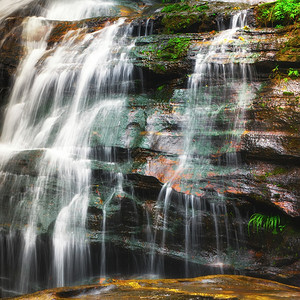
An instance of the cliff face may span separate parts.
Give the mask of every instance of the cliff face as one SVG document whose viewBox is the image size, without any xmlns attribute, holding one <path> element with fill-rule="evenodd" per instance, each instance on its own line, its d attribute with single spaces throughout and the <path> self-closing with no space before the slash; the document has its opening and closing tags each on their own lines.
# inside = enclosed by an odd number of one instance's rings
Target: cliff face
<svg viewBox="0 0 300 300">
<path fill-rule="evenodd" d="M 132 33 L 135 43 L 130 54 L 134 69 L 133 74 L 134 86 L 130 88 L 128 99 L 117 121 L 119 137 L 104 144 L 101 127 L 103 120 L 99 119 L 92 131 L 91 141 L 92 179 L 87 227 L 92 257 L 96 258 L 100 250 L 99 242 L 103 239 L 100 229 L 103 225 L 104 201 L 112 191 L 109 208 L 105 213 L 108 232 L 105 236 L 110 272 L 127 272 L 149 267 L 151 257 L 157 256 L 167 275 L 182 276 L 188 265 L 188 276 L 218 272 L 238 273 L 272 279 L 299 286 L 300 266 L 299 256 L 300 180 L 300 113 L 300 77 L 294 71 L 300 68 L 299 51 L 299 28 L 292 26 L 278 29 L 266 28 L 256 28 L 255 8 L 241 3 L 191 3 L 190 7 L 163 5 L 143 7 L 143 11 L 127 12 L 127 22 L 132 24 Z M 219 34 L 218 30 L 229 28 L 230 16 L 243 9 L 247 10 L 248 25 L 235 32 L 224 52 L 218 59 L 218 63 L 232 69 L 232 85 L 226 86 L 224 77 L 210 79 L 202 92 L 214 93 L 212 113 L 217 111 L 209 148 L 205 154 L 203 149 L 195 151 L 193 161 L 184 172 L 178 172 L 184 152 L 185 130 L 189 123 L 185 108 L 191 96 L 188 90 L 190 76 L 194 71 L 197 54 L 209 52 L 213 39 Z M 7 104 L 7 95 L 17 66 L 24 52 L 21 42 L 23 17 L 12 16 L 1 22 L 0 83 L 2 112 Z M 81 29 L 83 33 L 96 31 L 117 19 L 119 15 L 112 17 L 96 18 L 74 22 L 52 22 L 53 28 L 48 41 L 48 55 L 69 31 Z M 15 175 L 22 174 L 28 177 L 18 189 L 22 192 L 38 174 L 35 163 L 42 154 L 43 150 L 19 152 L 3 169 Z M 238 93 L 240 85 L 248 84 L 248 99 L 239 115 L 240 131 L 239 137 L 234 139 L 227 133 L 237 121 L 237 108 L 233 102 Z M 54 208 L 41 212 L 40 219 L 41 241 L 38 247 L 42 247 L 47 234 L 51 235 L 57 213 Z M 194 233 L 197 237 L 189 237 L 200 249 L 188 258 L 184 255 L 188 247 L 186 228 L 192 232 L 193 226 L 200 229 Z M 168 205 L 168 228 L 165 234 L 163 200 L 167 192 L 172 193 L 172 200 Z M 265 223 L 249 222 L 254 213 L 262 215 L 278 223 L 264 228 Z M 246 80 L 240 81 L 236 78 L 243 72 L 236 68 L 237 62 L 246 64 Z M 187 217 L 194 205 L 198 207 L 199 218 L 193 224 L 192 217 Z M 212 263 L 215 252 L 227 262 L 221 267 Z M 203 157 L 210 161 L 208 169 L 203 169 Z M 231 55 L 237 48 L 242 49 L 234 58 L 233 65 Z M 226 103 L 220 103 L 221 94 L 226 94 Z M 15 189 L 12 181 L 6 196 Z M 192 128 L 195 138 L 198 134 L 199 128 Z M 163 188 L 170 181 L 172 191 Z M 10 225 L 5 223 L 2 230 L 7 231 Z M 114 128 L 114 122 L 108 122 L 106 126 Z M 155 238 L 149 238 L 148 232 L 155 233 Z M 164 249 L 158 242 L 165 239 Z M 122 180 L 122 189 L 115 188 Z M 8 202 L 1 205 L 8 210 Z M 117 266 L 113 262 L 117 259 L 121 260 Z M 213 202 L 222 198 L 222 204 Z M 135 259 L 141 267 L 134 266 Z M 197 137 L 190 146 L 197 144 Z M 144 261 L 145 254 L 150 261 Z M 227 145 L 226 140 L 234 141 Z"/>
</svg>

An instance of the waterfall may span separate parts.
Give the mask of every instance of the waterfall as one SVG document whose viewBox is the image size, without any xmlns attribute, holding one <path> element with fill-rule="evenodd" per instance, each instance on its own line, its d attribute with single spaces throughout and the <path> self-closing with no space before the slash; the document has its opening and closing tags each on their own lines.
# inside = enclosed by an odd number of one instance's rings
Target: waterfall
<svg viewBox="0 0 300 300">
<path fill-rule="evenodd" d="M 31 159 L 36 159 L 34 166 L 36 174 L 15 176 L 11 194 L 20 196 L 16 199 L 11 198 L 11 211 L 15 210 L 13 221 L 9 234 L 5 237 L 9 246 L 18 235 L 19 227 L 23 225 L 20 238 L 21 248 L 17 251 L 19 258 L 20 273 L 15 281 L 18 286 L 10 287 L 24 293 L 33 289 L 41 271 L 38 262 L 38 235 L 52 228 L 53 234 L 52 246 L 53 250 L 53 262 L 44 267 L 49 268 L 48 278 L 43 279 L 51 285 L 58 286 L 69 285 L 81 278 L 88 276 L 90 268 L 89 249 L 86 237 L 86 215 L 89 201 L 91 169 L 89 157 L 91 130 L 96 118 L 108 119 L 124 105 L 124 97 L 130 84 L 132 66 L 128 60 L 127 54 L 132 45 L 127 43 L 127 37 L 131 28 L 124 24 L 125 19 L 119 19 L 116 23 L 108 25 L 104 29 L 88 34 L 84 28 L 66 35 L 59 45 L 52 49 L 47 49 L 47 39 L 52 28 L 47 19 L 34 17 L 25 20 L 23 34 L 24 45 L 27 53 L 17 71 L 17 76 L 10 98 L 5 118 L 1 139 L 1 165 L 3 170 L 15 161 L 18 155 L 32 151 L 36 153 Z M 7 179 L 12 180 L 8 171 L 2 171 L 1 176 L 1 191 L 7 193 Z M 7 248 L 7 260 L 11 260 L 13 254 Z M 109 136 L 103 129 L 103 137 Z"/>
<path fill-rule="evenodd" d="M 91 28 L 84 22 L 95 22 L 87 19 L 77 27 L 75 20 L 110 15 L 117 6 L 115 2 L 102 0 L 56 0 L 41 2 L 42 8 L 37 16 L 24 19 L 22 37 L 24 55 L 17 69 L 5 114 L 0 143 L 0 287 L 5 295 L 22 294 L 46 288 L 88 283 L 111 276 L 134 275 L 168 277 L 167 268 L 175 270 L 179 264 L 182 268 L 177 274 L 188 277 L 205 273 L 224 273 L 227 262 L 226 251 L 238 252 L 243 231 L 238 209 L 233 205 L 232 211 L 228 211 L 225 192 L 231 177 L 241 165 L 237 149 L 244 126 L 244 111 L 251 96 L 249 84 L 251 69 L 243 62 L 243 51 L 238 43 L 232 43 L 241 28 L 245 25 L 246 15 L 244 11 L 232 17 L 230 29 L 219 32 L 210 41 L 199 42 L 194 71 L 190 76 L 184 91 L 188 99 L 185 104 L 181 97 L 182 119 L 178 120 L 182 149 L 174 154 L 165 142 L 165 151 L 175 160 L 167 180 L 147 176 L 147 163 L 160 154 L 156 125 L 156 107 L 151 107 L 151 98 L 156 92 L 143 90 L 154 89 L 134 72 L 133 62 L 135 39 L 131 34 L 144 35 L 144 54 L 154 55 L 155 49 L 146 48 L 147 43 L 154 41 L 153 30 L 157 32 L 155 19 L 138 20 L 134 31 L 128 20 L 117 17 L 102 27 Z M 22 0 L 9 7 L 8 1 L 2 0 L 1 19 L 31 1 Z M 70 26 L 56 44 L 48 41 L 57 26 Z M 164 36 L 162 46 L 167 45 L 169 37 Z M 230 223 L 230 213 L 238 225 Z M 178 265 L 172 266 L 174 260 L 181 261 Z M 139 79 L 141 92 L 138 96 Z M 138 158 L 132 158 L 137 153 Z"/>
<path fill-rule="evenodd" d="M 223 193 L 226 187 L 225 177 L 239 167 L 239 159 L 236 148 L 240 141 L 240 137 L 244 129 L 244 111 L 250 100 L 251 94 L 251 88 L 247 82 L 252 76 L 251 68 L 240 60 L 243 51 L 241 47 L 232 45 L 233 39 L 238 30 L 246 25 L 246 11 L 242 11 L 231 18 L 230 29 L 222 31 L 209 42 L 211 46 L 201 48 L 197 54 L 194 72 L 189 78 L 187 94 L 189 100 L 185 112 L 187 123 L 184 132 L 184 150 L 179 159 L 178 166 L 173 176 L 163 187 L 157 202 L 157 225 L 162 213 L 163 221 L 161 239 L 157 239 L 158 233 L 154 234 L 158 249 L 152 248 L 151 261 L 151 274 L 155 273 L 163 277 L 164 271 L 165 246 L 167 237 L 172 238 L 172 229 L 168 227 L 168 219 L 171 209 L 177 211 L 176 216 L 183 218 L 183 229 L 185 240 L 182 246 L 185 258 L 185 276 L 191 276 L 188 263 L 193 261 L 206 242 L 200 237 L 205 234 L 202 229 L 202 220 L 207 211 L 211 215 L 215 239 L 215 251 L 210 254 L 210 258 L 202 263 L 209 264 L 218 272 L 223 273 L 224 259 L 221 254 L 225 243 L 225 248 L 239 248 L 239 240 L 243 234 L 241 230 L 232 237 L 235 241 L 234 246 L 230 241 L 229 223 L 227 215 L 226 204 Z M 184 187 L 186 174 L 196 174 L 200 178 L 209 178 L 205 180 L 200 179 L 200 187 L 199 194 L 204 191 L 205 198 L 197 197 L 187 194 L 180 201 L 172 189 L 172 187 L 180 186 Z M 225 123 L 226 129 L 218 130 L 216 121 L 225 108 L 230 112 L 229 120 Z M 213 162 L 209 154 L 218 152 L 221 154 L 217 162 Z M 209 177 L 219 176 L 218 182 L 210 182 Z M 206 182 L 207 186 L 201 187 L 201 181 Z M 218 138 L 218 148 L 216 149 L 216 140 Z M 225 228 L 221 228 L 221 219 Z M 197 191 L 197 187 L 193 187 L 195 192 Z M 236 218 L 240 217 L 237 211 Z M 230 46 L 234 50 L 229 50 Z"/>
</svg>

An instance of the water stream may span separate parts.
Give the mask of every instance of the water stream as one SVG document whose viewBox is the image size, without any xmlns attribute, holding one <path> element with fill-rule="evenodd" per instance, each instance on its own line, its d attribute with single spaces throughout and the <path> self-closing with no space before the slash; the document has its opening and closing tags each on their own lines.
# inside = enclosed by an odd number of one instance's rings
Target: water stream
<svg viewBox="0 0 300 300">
<path fill-rule="evenodd" d="M 241 134 L 244 129 L 244 112 L 252 96 L 251 87 L 248 83 L 252 78 L 252 71 L 250 67 L 241 61 L 237 62 L 244 50 L 237 45 L 232 46 L 234 37 L 239 29 L 246 25 L 246 10 L 232 16 L 230 28 L 219 33 L 210 43 L 209 47 L 200 48 L 197 56 L 194 72 L 189 78 L 188 89 L 188 102 L 185 112 L 187 122 L 184 132 L 184 150 L 179 159 L 178 166 L 172 177 L 163 187 L 157 202 L 156 230 L 154 234 L 154 239 L 159 245 L 159 249 L 152 248 L 150 274 L 164 275 L 165 255 L 171 249 L 166 249 L 166 241 L 168 237 L 173 238 L 172 227 L 168 225 L 169 211 L 178 210 L 177 217 L 183 219 L 184 244 L 181 255 L 185 255 L 185 274 L 188 278 L 192 273 L 188 264 L 197 257 L 197 252 L 207 243 L 205 238 L 201 240 L 201 236 L 204 236 L 202 220 L 207 213 L 212 216 L 213 229 L 215 238 L 215 251 L 210 254 L 209 263 L 213 268 L 212 272 L 218 272 L 223 273 L 223 266 L 227 260 L 221 255 L 226 248 L 239 249 L 239 241 L 244 239 L 242 230 L 236 231 L 233 238 L 235 242 L 233 246 L 230 242 L 230 228 L 224 193 L 226 189 L 226 176 L 233 173 L 235 169 L 239 168 L 239 158 L 236 150 Z M 179 202 L 172 188 L 179 185 L 183 187 L 187 184 L 185 180 L 186 174 L 198 174 L 204 178 L 211 177 L 212 181 L 203 181 L 207 186 L 202 190 L 206 191 L 204 198 L 186 194 Z M 217 123 L 225 106 L 232 114 L 220 130 Z M 218 152 L 221 154 L 216 163 L 209 154 Z M 157 230 L 162 231 L 160 241 L 157 237 Z M 162 214 L 163 218 L 161 227 L 158 225 Z M 239 219 L 239 213 L 237 209 L 235 218 Z M 215 151 L 216 140 L 219 150 Z M 229 47 L 235 50 L 227 51 Z M 213 192 L 214 187 L 219 192 Z"/>
</svg>

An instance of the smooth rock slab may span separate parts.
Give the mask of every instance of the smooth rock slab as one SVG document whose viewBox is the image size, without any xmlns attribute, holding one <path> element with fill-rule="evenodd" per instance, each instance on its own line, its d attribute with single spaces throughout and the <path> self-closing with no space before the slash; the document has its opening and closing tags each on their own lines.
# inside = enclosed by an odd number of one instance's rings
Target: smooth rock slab
<svg viewBox="0 0 300 300">
<path fill-rule="evenodd" d="M 300 288 L 290 286 L 271 281 L 243 276 L 214 275 L 189 279 L 168 279 L 146 280 L 111 280 L 111 282 L 97 285 L 83 286 L 68 288 L 58 288 L 16 298 L 14 299 L 101 299 L 167 299 L 201 299 L 210 300 L 217 299 L 221 300 L 225 299 L 236 300 L 255 300 L 259 299 L 268 300 L 284 299 L 295 300 L 300 299 Z M 99 280 L 103 282 L 104 278 Z"/>
</svg>

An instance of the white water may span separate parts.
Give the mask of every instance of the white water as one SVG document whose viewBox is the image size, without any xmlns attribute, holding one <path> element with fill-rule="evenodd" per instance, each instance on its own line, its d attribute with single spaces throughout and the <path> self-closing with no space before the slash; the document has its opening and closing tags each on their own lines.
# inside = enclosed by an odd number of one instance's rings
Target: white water
<svg viewBox="0 0 300 300">
<path fill-rule="evenodd" d="M 226 164 L 234 168 L 238 168 L 238 157 L 234 148 L 240 141 L 240 137 L 244 127 L 244 111 L 249 102 L 251 95 L 247 82 L 247 78 L 251 78 L 251 72 L 243 62 L 237 64 L 236 60 L 242 56 L 241 54 L 244 50 L 238 46 L 232 46 L 234 39 L 238 40 L 236 36 L 237 31 L 246 25 L 246 12 L 242 11 L 232 17 L 230 28 L 220 33 L 211 41 L 211 45 L 206 53 L 201 48 L 198 55 L 197 54 L 195 69 L 189 81 L 189 87 L 192 93 L 192 99 L 188 114 L 190 115 L 188 127 L 190 129 L 185 136 L 185 151 L 190 160 L 197 149 L 192 146 L 195 139 L 193 129 L 201 128 L 203 133 L 198 139 L 197 147 L 212 148 L 205 153 L 214 153 L 212 146 L 212 134 L 216 130 L 214 128 L 219 111 L 227 100 L 226 97 L 230 98 L 225 89 L 231 88 L 234 92 L 238 89 L 237 95 L 233 96 L 234 101 L 232 111 L 234 115 L 233 120 L 233 124 L 229 124 L 228 132 L 225 140 L 230 146 L 226 151 Z M 222 247 L 221 242 L 225 243 L 227 247 L 231 247 L 229 240 L 229 226 L 224 196 L 218 192 L 210 201 L 210 213 L 213 219 L 215 238 L 216 250 L 212 265 L 219 266 L 221 274 L 223 271 L 223 266 L 224 262 L 221 256 Z M 214 100 L 213 81 L 221 79 L 220 97 L 222 101 L 217 108 L 214 108 Z M 213 169 L 209 159 L 204 159 L 203 164 L 201 168 L 203 171 Z M 189 250 L 193 248 L 193 243 L 186 247 L 186 259 L 190 256 Z M 221 218 L 224 218 L 224 222 L 225 228 L 221 228 Z M 190 231 L 186 231 L 186 240 L 189 240 Z M 207 96 L 200 94 L 205 93 L 205 88 L 209 91 Z M 236 241 L 238 245 L 239 237 L 236 235 Z M 233 51 L 228 49 L 228 47 L 233 47 Z M 239 86 L 235 88 L 236 80 Z"/>
<path fill-rule="evenodd" d="M 76 20 L 87 18 L 102 16 L 106 16 L 111 14 L 111 9 L 117 4 L 113 1 L 103 0 L 84 0 L 86 1 L 78 0 L 69 1 L 67 0 L 53 0 L 48 2 L 47 9 L 46 18 L 52 20 L 67 20 L 71 21 Z"/>
<path fill-rule="evenodd" d="M 128 61 L 127 54 L 131 45 L 124 47 L 128 31 L 120 32 L 124 24 L 124 18 L 97 32 L 87 34 L 84 29 L 68 33 L 62 42 L 53 50 L 48 50 L 46 41 L 51 28 L 47 20 L 43 18 L 31 17 L 24 24 L 23 39 L 27 53 L 19 67 L 7 110 L 1 140 L 2 157 L 1 164 L 3 168 L 18 152 L 30 149 L 41 149 L 41 155 L 36 166 L 38 177 L 27 192 L 26 199 L 20 199 L 22 204 L 18 212 L 26 224 L 22 232 L 21 266 L 18 291 L 27 292 L 32 282 L 37 276 L 37 265 L 36 240 L 39 232 L 46 230 L 54 216 L 55 222 L 53 229 L 53 252 L 52 273 L 50 283 L 56 286 L 63 286 L 87 275 L 90 267 L 89 250 L 87 245 L 85 228 L 87 208 L 89 201 L 89 191 L 91 172 L 89 156 L 90 131 L 96 118 L 104 118 L 108 114 L 116 111 L 124 105 L 122 98 L 129 86 L 132 66 Z M 67 15 L 69 19 L 91 15 L 93 7 L 85 11 L 79 4 L 75 10 L 69 9 L 74 15 Z M 68 9 L 55 2 L 49 15 L 53 19 L 58 10 Z M 93 1 L 99 11 L 103 3 Z M 121 101 L 112 97 L 112 93 L 119 95 Z M 94 4 L 87 1 L 84 5 Z M 21 209 L 30 205 L 30 209 Z"/>
<path fill-rule="evenodd" d="M 210 46 L 201 48 L 197 56 L 194 72 L 189 79 L 188 90 L 190 96 L 185 115 L 188 121 L 184 133 L 184 153 L 180 158 L 175 174 L 164 186 L 158 199 L 157 212 L 157 218 L 163 216 L 162 236 L 161 241 L 157 240 L 157 231 L 154 235 L 155 242 L 160 244 L 160 251 L 152 247 L 151 262 L 151 273 L 164 274 L 164 261 L 156 257 L 155 251 L 165 252 L 166 237 L 171 234 L 171 228 L 168 228 L 168 216 L 171 203 L 176 207 L 176 197 L 171 188 L 177 181 L 179 177 L 183 178 L 185 173 L 200 174 L 204 177 L 210 172 L 215 172 L 216 167 L 212 165 L 209 155 L 215 152 L 212 137 L 216 134 L 221 134 L 219 140 L 224 139 L 222 132 L 216 133 L 215 124 L 218 116 L 224 108 L 227 101 L 226 97 L 233 98 L 232 108 L 233 118 L 228 128 L 225 138 L 225 148 L 226 164 L 234 168 L 238 168 L 238 157 L 234 148 L 239 142 L 240 136 L 244 128 L 244 110 L 249 102 L 251 96 L 247 82 L 247 78 L 251 77 L 251 73 L 243 63 L 236 64 L 235 60 L 239 59 L 244 50 L 238 46 L 233 46 L 235 40 L 239 40 L 235 36 L 238 30 L 246 25 L 246 12 L 241 12 L 232 17 L 230 28 L 219 33 L 213 40 L 209 41 Z M 195 254 L 201 250 L 201 243 L 200 239 L 202 223 L 203 205 L 201 198 L 187 195 L 182 200 L 182 208 L 176 208 L 183 210 L 184 228 L 185 275 L 190 277 L 189 268 L 189 261 Z M 223 248 L 221 244 L 227 243 L 227 247 L 231 247 L 229 240 L 229 225 L 224 197 L 221 193 L 206 195 L 209 199 L 209 209 L 215 236 L 215 253 L 212 253 L 212 264 L 219 267 L 219 272 L 223 273 L 223 261 L 221 254 Z M 201 159 L 197 162 L 198 166 L 194 166 L 194 155 L 200 155 Z M 234 91 L 238 90 L 237 95 L 227 95 L 227 89 Z M 224 219 L 225 228 L 221 228 L 221 218 Z M 219 86 L 215 87 L 214 83 L 220 79 Z M 237 248 L 239 236 L 236 236 Z M 226 144 L 230 145 L 226 151 Z M 227 49 L 233 47 L 233 51 Z"/>
<path fill-rule="evenodd" d="M 3 19 L 8 16 L 15 11 L 21 8 L 22 8 L 35 0 L 13 0 L 15 1 L 9 0 L 0 0 L 0 20 Z"/>
<path fill-rule="evenodd" d="M 55 20 L 77 20 L 85 18 L 93 17 L 101 15 L 107 15 L 111 10 L 116 3 L 111 0 L 84 0 L 86 1 L 76 0 L 71 1 L 69 0 L 48 0 L 46 6 L 46 10 L 47 12 L 45 17 Z M 17 10 L 24 7 L 32 2 L 32 6 L 35 0 L 0 0 L 0 20 L 8 16 Z M 270 0 L 263 0 L 265 1 L 257 0 L 245 0 L 240 2 L 252 3 L 263 2 L 267 2 Z M 231 1 L 226 0 L 227 3 Z"/>
<path fill-rule="evenodd" d="M 49 20 L 61 20 L 70 21 L 77 20 L 94 17 L 111 15 L 112 12 L 117 3 L 113 1 L 105 0 L 75 0 L 71 1 L 67 0 L 45 0 L 44 10 L 40 12 L 41 16 L 42 16 Z M 19 9 L 24 9 L 28 5 L 29 8 L 34 8 L 36 4 L 37 0 L 0 0 L 0 20 L 5 18 Z"/>
</svg>

